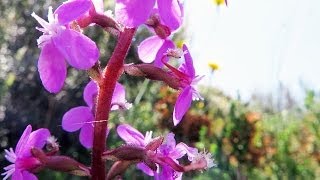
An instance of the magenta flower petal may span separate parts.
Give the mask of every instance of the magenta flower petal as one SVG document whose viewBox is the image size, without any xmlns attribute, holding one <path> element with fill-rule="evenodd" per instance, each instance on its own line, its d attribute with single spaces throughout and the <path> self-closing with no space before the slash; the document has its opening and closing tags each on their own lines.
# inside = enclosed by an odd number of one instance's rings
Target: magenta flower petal
<svg viewBox="0 0 320 180">
<path fill-rule="evenodd" d="M 190 53 L 186 45 L 183 45 L 183 50 L 185 53 L 184 55 L 185 61 L 179 69 L 181 69 L 184 73 L 188 74 L 190 78 L 194 78 L 195 76 L 195 71 L 192 58 Z"/>
<path fill-rule="evenodd" d="M 192 99 L 192 88 L 191 86 L 187 86 L 187 87 L 183 89 L 181 93 L 180 93 L 178 97 L 174 108 L 173 117 L 173 121 L 175 126 L 179 123 L 184 115 L 187 111 L 191 105 Z"/>
<path fill-rule="evenodd" d="M 112 103 L 126 103 L 125 94 L 125 90 L 124 86 L 119 83 L 116 83 L 115 89 L 112 97 Z"/>
<path fill-rule="evenodd" d="M 179 28 L 182 23 L 183 14 L 183 10 L 182 5 L 179 1 L 180 0 L 157 0 L 159 12 L 161 19 L 165 25 L 169 27 L 170 29 L 175 30 Z"/>
<path fill-rule="evenodd" d="M 116 2 L 115 11 L 115 15 L 118 21 L 128 27 L 136 27 L 142 24 L 148 19 L 155 4 L 155 0 L 117 0 Z"/>
<path fill-rule="evenodd" d="M 181 178 L 181 177 L 179 178 L 178 174 L 183 174 L 181 173 L 175 172 L 170 166 L 166 165 L 162 165 L 161 168 L 162 168 L 158 174 L 156 176 L 155 174 L 155 179 L 158 180 L 180 180 Z"/>
<path fill-rule="evenodd" d="M 33 147 L 39 148 L 41 149 L 46 144 L 46 140 L 50 137 L 50 133 L 48 129 L 42 128 L 35 131 L 31 132 L 27 141 L 24 145 L 20 152 L 19 151 L 19 156 L 22 157 L 30 157 L 31 155 L 30 149 Z M 18 154 L 18 152 L 15 153 Z"/>
<path fill-rule="evenodd" d="M 146 163 L 138 163 L 137 166 L 137 168 L 144 172 L 146 174 L 150 176 L 154 176 L 154 174 L 153 170 L 152 170 L 146 165 L 144 164 Z"/>
<path fill-rule="evenodd" d="M 24 148 L 28 141 L 30 135 L 32 131 L 32 126 L 30 125 L 28 125 L 21 136 L 16 146 L 15 151 L 16 154 L 20 154 L 23 150 L 24 152 Z"/>
<path fill-rule="evenodd" d="M 41 52 L 38 63 L 38 69 L 42 83 L 47 90 L 52 93 L 56 93 L 60 91 L 64 83 L 66 76 L 67 71 L 66 70 L 66 64 L 63 56 L 53 44 L 54 43 L 48 42 L 49 43 L 45 44 L 41 51 Z"/>
<path fill-rule="evenodd" d="M 85 87 L 83 95 L 84 100 L 89 107 L 92 108 L 94 103 L 94 99 L 96 96 L 98 92 L 98 88 L 96 83 L 94 81 L 90 81 Z"/>
<path fill-rule="evenodd" d="M 38 178 L 33 174 L 27 171 L 22 171 L 22 174 L 23 180 L 37 180 Z M 14 180 L 14 178 L 12 179 Z"/>
<path fill-rule="evenodd" d="M 62 121 L 62 127 L 65 131 L 72 132 L 78 130 L 85 125 L 86 122 L 89 122 L 94 120 L 94 118 L 93 116 L 90 108 L 85 106 L 80 106 L 71 109 L 64 114 Z"/>
<path fill-rule="evenodd" d="M 166 53 L 168 49 L 174 49 L 175 47 L 174 43 L 170 40 L 168 40 L 166 39 L 163 44 L 158 51 L 155 59 L 153 65 L 154 63 L 154 66 L 158 67 L 162 67 L 164 65 L 161 59 L 162 59 L 162 58 L 164 54 L 165 53 Z M 165 58 L 164 61 L 167 62 L 168 60 L 168 58 Z"/>
<path fill-rule="evenodd" d="M 117 132 L 120 137 L 128 144 L 132 144 L 139 145 L 144 147 L 144 137 L 140 132 L 129 125 L 125 124 L 122 124 L 117 127 Z"/>
<path fill-rule="evenodd" d="M 83 15 L 91 8 L 92 4 L 91 5 L 91 0 L 70 0 L 65 2 L 60 6 L 58 7 L 54 13 L 58 15 L 58 19 L 59 23 L 65 25 Z"/>
<path fill-rule="evenodd" d="M 86 123 L 88 124 L 84 124 L 80 131 L 80 135 L 79 138 L 80 142 L 83 146 L 87 148 L 91 148 L 93 144 L 93 124 L 91 123 Z"/>
<path fill-rule="evenodd" d="M 15 170 L 13 174 L 12 175 L 12 180 L 23 180 L 22 171 L 18 170 Z"/>
<path fill-rule="evenodd" d="M 159 50 L 163 45 L 165 41 L 165 40 L 160 38 L 157 36 L 154 36 L 150 37 L 141 42 L 139 46 L 138 47 L 138 54 L 140 59 L 145 63 L 149 63 L 153 62 L 156 58 L 157 54 Z"/>
<path fill-rule="evenodd" d="M 173 133 L 168 133 L 165 140 L 165 148 L 171 151 L 172 150 L 174 149 L 176 145 L 176 141 L 174 137 L 176 135 Z"/>
<path fill-rule="evenodd" d="M 174 159 L 178 159 L 185 155 L 186 154 L 187 154 L 189 161 L 192 161 L 194 157 L 195 157 L 198 152 L 198 149 L 190 147 L 184 143 L 180 142 L 180 143 L 176 145 L 175 149 L 171 152 L 170 153 L 170 157 Z"/>
<path fill-rule="evenodd" d="M 86 70 L 92 67 L 97 61 L 99 57 L 99 51 L 95 43 L 91 39 L 80 33 L 76 31 L 69 29 L 63 31 L 58 35 L 53 38 L 54 43 L 59 50 L 63 55 L 70 65 L 78 69 L 85 70 Z"/>
</svg>

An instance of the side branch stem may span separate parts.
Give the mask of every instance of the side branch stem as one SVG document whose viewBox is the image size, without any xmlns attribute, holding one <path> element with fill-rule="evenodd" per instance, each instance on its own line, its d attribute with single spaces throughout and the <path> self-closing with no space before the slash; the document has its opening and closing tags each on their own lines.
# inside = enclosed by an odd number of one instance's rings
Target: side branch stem
<svg viewBox="0 0 320 180">
<path fill-rule="evenodd" d="M 127 54 L 129 49 L 135 32 L 135 28 L 127 28 L 120 32 L 118 41 L 114 51 L 109 61 L 107 66 L 104 70 L 99 84 L 95 116 L 94 129 L 93 149 L 92 156 L 92 170 L 91 172 L 93 180 L 105 180 L 106 176 L 105 167 L 105 163 L 102 159 L 102 154 L 106 148 L 106 133 L 112 97 L 115 87 L 117 81 L 121 74 L 123 69 L 124 60 Z"/>
</svg>

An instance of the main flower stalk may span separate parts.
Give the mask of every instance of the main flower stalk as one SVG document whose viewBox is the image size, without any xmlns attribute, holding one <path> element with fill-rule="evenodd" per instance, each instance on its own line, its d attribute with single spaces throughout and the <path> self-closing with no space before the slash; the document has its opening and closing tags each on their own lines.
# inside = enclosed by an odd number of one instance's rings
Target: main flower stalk
<svg viewBox="0 0 320 180">
<path fill-rule="evenodd" d="M 106 133 L 109 115 L 111 107 L 111 103 L 113 92 L 115 88 L 116 83 L 122 73 L 123 69 L 124 60 L 127 54 L 129 49 L 135 32 L 135 28 L 126 28 L 120 33 L 117 44 L 111 57 L 106 67 L 103 72 L 99 85 L 96 107 L 94 127 L 93 151 L 92 156 L 92 180 L 98 180 L 105 179 L 105 163 L 102 159 L 102 154 L 105 150 L 106 144 Z"/>
</svg>

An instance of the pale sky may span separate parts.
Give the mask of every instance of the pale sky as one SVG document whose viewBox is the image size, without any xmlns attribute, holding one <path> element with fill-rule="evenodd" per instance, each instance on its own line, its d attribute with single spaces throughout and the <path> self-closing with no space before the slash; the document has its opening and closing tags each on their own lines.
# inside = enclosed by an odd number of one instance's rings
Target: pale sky
<svg viewBox="0 0 320 180">
<path fill-rule="evenodd" d="M 312 88 L 316 90 L 320 90 L 320 0 L 228 0 L 229 6 L 227 7 L 223 6 L 217 7 L 212 0 L 185 0 L 187 33 L 190 46 L 190 50 L 194 58 L 194 62 L 200 74 L 209 74 L 209 69 L 207 65 L 210 60 L 216 62 L 221 67 L 219 71 L 215 72 L 210 84 L 223 90 L 228 94 L 234 96 L 239 92 L 242 97 L 247 98 L 255 91 L 262 93 L 275 93 L 278 85 L 280 81 L 291 90 L 294 95 L 301 98 L 304 94 L 300 84 L 301 80 L 308 88 Z M 210 76 L 202 82 L 208 84 Z"/>
</svg>

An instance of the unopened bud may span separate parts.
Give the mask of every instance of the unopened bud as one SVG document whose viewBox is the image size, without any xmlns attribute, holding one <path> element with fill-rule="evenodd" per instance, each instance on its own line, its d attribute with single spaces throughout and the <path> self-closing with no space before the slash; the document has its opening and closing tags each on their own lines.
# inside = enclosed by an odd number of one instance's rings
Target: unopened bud
<svg viewBox="0 0 320 180">
<path fill-rule="evenodd" d="M 124 145 L 120 147 L 109 151 L 105 151 L 102 156 L 102 160 L 103 159 L 118 161 L 141 161 L 145 158 L 146 154 L 144 149 L 140 147 L 132 145 Z"/>
<path fill-rule="evenodd" d="M 117 176 L 122 174 L 132 163 L 131 161 L 118 161 L 114 163 L 108 172 L 107 177 L 106 179 L 109 180 L 113 179 Z"/>
<path fill-rule="evenodd" d="M 149 142 L 146 146 L 146 150 L 149 150 L 154 151 L 163 143 L 164 139 L 164 137 L 159 137 L 155 138 Z"/>
<path fill-rule="evenodd" d="M 53 170 L 65 172 L 75 175 L 80 176 L 91 176 L 89 168 L 80 163 L 73 159 L 66 156 L 48 156 L 44 164 L 45 167 Z"/>
<path fill-rule="evenodd" d="M 169 85 L 170 87 L 175 89 L 179 89 L 180 85 L 180 80 L 173 76 L 171 74 L 164 70 L 151 64 L 138 64 L 136 65 L 134 64 L 124 65 L 124 71 L 128 74 L 134 76 L 140 76 L 148 78 L 148 79 L 162 81 Z"/>
</svg>

